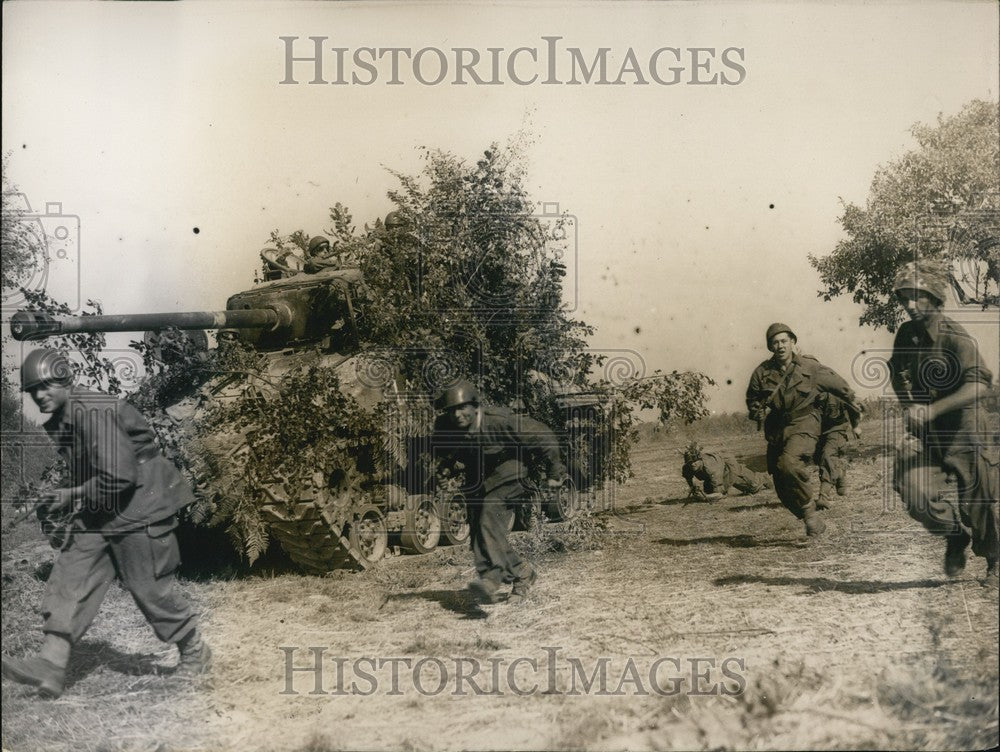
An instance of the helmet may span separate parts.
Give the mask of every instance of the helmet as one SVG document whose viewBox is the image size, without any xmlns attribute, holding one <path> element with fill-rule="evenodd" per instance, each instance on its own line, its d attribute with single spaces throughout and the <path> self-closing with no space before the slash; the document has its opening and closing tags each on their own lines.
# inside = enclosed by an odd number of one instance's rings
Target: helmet
<svg viewBox="0 0 1000 752">
<path fill-rule="evenodd" d="M 435 402 L 435 406 L 439 411 L 443 411 L 469 403 L 479 404 L 480 399 L 478 391 L 472 383 L 464 380 L 460 380 L 440 393 Z"/>
<path fill-rule="evenodd" d="M 21 368 L 22 391 L 27 391 L 31 388 L 45 384 L 68 386 L 73 383 L 73 370 L 67 357 L 61 351 L 46 349 L 38 349 L 30 352 L 23 361 Z"/>
<path fill-rule="evenodd" d="M 942 265 L 925 260 L 920 265 L 916 262 L 910 262 L 900 267 L 895 277 L 893 288 L 894 292 L 908 289 L 922 291 L 932 296 L 942 305 L 945 301 L 948 284 L 948 273 Z"/>
<path fill-rule="evenodd" d="M 795 334 L 788 325 L 776 322 L 769 326 L 766 332 L 766 344 L 769 350 L 772 338 L 778 334 L 783 333 L 788 333 L 792 340 L 797 342 L 797 338 Z"/>
<path fill-rule="evenodd" d="M 384 227 L 388 230 L 400 229 L 407 225 L 407 222 L 401 211 L 395 210 L 387 214 L 384 221 Z"/>
<path fill-rule="evenodd" d="M 330 242 L 325 236 L 315 236 L 310 241 L 308 247 L 308 251 L 310 255 L 314 255 L 322 245 L 330 246 Z"/>
<path fill-rule="evenodd" d="M 686 448 L 684 452 L 684 463 L 689 464 L 701 459 L 701 455 L 702 447 L 697 442 L 693 441 Z"/>
</svg>

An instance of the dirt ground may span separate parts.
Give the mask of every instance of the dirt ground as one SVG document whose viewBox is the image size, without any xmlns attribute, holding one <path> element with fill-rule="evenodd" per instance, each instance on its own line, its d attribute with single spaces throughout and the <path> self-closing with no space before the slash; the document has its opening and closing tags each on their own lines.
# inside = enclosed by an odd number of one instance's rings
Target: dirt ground
<svg viewBox="0 0 1000 752">
<path fill-rule="evenodd" d="M 541 577 L 525 602 L 477 607 L 462 592 L 474 571 L 465 548 L 440 548 L 427 556 L 394 556 L 364 573 L 314 577 L 274 573 L 182 583 L 204 614 L 204 629 L 217 657 L 211 677 L 191 686 L 168 676 L 176 653 L 157 642 L 123 591 L 115 588 L 76 655 L 64 697 L 47 702 L 4 680 L 3 750 L 324 750 L 597 749 L 982 749 L 998 745 L 998 618 L 996 593 L 979 585 L 986 564 L 972 558 L 965 575 L 951 581 L 942 574 L 943 541 L 925 533 L 888 493 L 877 425 L 863 444 L 853 446 L 849 493 L 825 514 L 829 532 L 813 543 L 770 491 L 708 503 L 690 503 L 678 468 L 681 437 L 649 436 L 634 454 L 635 478 L 615 493 L 616 513 L 572 528 L 554 525 L 515 535 L 516 545 L 535 560 Z M 4 651 L 20 655 L 40 642 L 36 612 L 44 584 L 36 571 L 41 548 L 6 535 L 4 551 Z M 761 470 L 762 439 L 744 436 L 704 440 L 742 456 Z M 310 669 L 319 655 L 323 674 Z"/>
</svg>

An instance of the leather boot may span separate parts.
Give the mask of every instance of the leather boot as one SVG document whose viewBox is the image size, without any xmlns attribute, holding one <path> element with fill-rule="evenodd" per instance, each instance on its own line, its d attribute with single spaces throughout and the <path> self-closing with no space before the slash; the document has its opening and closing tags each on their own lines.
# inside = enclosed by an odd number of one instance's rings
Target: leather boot
<svg viewBox="0 0 1000 752">
<path fill-rule="evenodd" d="M 195 677 L 206 673 L 211 669 L 212 652 L 208 645 L 202 639 L 197 630 L 178 642 L 180 656 L 179 661 L 173 675 L 181 677 Z"/>
<path fill-rule="evenodd" d="M 836 493 L 841 496 L 846 495 L 847 491 L 847 483 L 846 472 L 842 472 L 836 479 L 835 483 Z"/>
<path fill-rule="evenodd" d="M 815 501 L 811 501 L 803 507 L 803 518 L 808 536 L 813 537 L 822 535 L 826 529 L 826 524 L 818 515 Z"/>
<path fill-rule="evenodd" d="M 831 494 L 831 486 L 827 484 L 822 484 L 819 495 L 815 500 L 815 505 L 817 510 L 827 510 L 831 508 L 830 498 Z"/>
<path fill-rule="evenodd" d="M 30 656 L 20 659 L 2 655 L 2 672 L 3 676 L 19 683 L 37 687 L 41 696 L 51 698 L 58 698 L 64 690 L 66 669 L 38 656 Z"/>
<path fill-rule="evenodd" d="M 970 541 L 970 536 L 964 532 L 947 536 L 947 542 L 944 563 L 944 570 L 946 575 L 950 577 L 956 577 L 964 571 L 967 562 L 966 553 L 966 549 Z"/>
<path fill-rule="evenodd" d="M 510 595 L 508 599 L 508 603 L 515 604 L 523 600 L 528 594 L 537 579 L 537 572 L 533 567 L 527 576 L 519 579 L 515 581 Z"/>
<path fill-rule="evenodd" d="M 995 590 L 1000 589 L 1000 576 L 998 576 L 998 564 L 997 559 L 991 559 L 987 558 L 987 571 L 986 576 L 983 582 L 983 586 Z"/>
</svg>

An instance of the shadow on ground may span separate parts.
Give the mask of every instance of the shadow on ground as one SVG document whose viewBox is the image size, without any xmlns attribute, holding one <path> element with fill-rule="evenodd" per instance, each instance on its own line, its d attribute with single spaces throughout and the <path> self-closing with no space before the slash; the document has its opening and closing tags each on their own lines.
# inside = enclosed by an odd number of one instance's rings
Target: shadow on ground
<svg viewBox="0 0 1000 752">
<path fill-rule="evenodd" d="M 708 544 L 722 544 L 734 548 L 761 548 L 770 547 L 793 548 L 801 548 L 808 544 L 803 540 L 785 539 L 774 540 L 758 539 L 749 535 L 725 535 L 721 536 L 709 536 L 697 538 L 658 538 L 654 542 L 661 545 L 682 547 L 686 546 Z"/>
<path fill-rule="evenodd" d="M 103 668 L 118 673 L 136 677 L 168 675 L 172 670 L 157 663 L 158 655 L 151 653 L 123 653 L 104 640 L 99 641 L 84 641 L 75 647 L 67 678 L 67 685 L 70 686 L 84 679 L 95 671 Z"/>
<path fill-rule="evenodd" d="M 861 580 L 857 581 L 844 581 L 821 577 L 776 577 L 742 574 L 718 578 L 712 581 L 714 585 L 719 586 L 738 584 L 760 584 L 772 586 L 798 586 L 807 588 L 812 593 L 834 591 L 852 594 L 865 594 L 921 588 L 925 589 L 936 588 L 953 584 L 953 581 L 929 579 L 890 582 Z"/>
<path fill-rule="evenodd" d="M 730 507 L 727 511 L 731 512 L 741 512 L 764 508 L 780 507 L 781 503 L 776 500 L 773 501 L 756 503 Z"/>
<path fill-rule="evenodd" d="M 464 590 L 428 590 L 406 593 L 393 594 L 388 596 L 388 601 L 400 601 L 423 600 L 434 602 L 448 610 L 461 615 L 463 619 L 486 619 L 489 614 L 481 608 L 469 592 Z"/>
</svg>

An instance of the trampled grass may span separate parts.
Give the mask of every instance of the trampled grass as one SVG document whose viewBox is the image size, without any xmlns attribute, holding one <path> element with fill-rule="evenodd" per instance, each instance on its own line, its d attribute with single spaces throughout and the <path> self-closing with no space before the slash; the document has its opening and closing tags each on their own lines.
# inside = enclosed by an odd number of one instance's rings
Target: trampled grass
<svg viewBox="0 0 1000 752">
<path fill-rule="evenodd" d="M 210 680 L 193 685 L 173 683 L 166 674 L 176 655 L 157 642 L 126 594 L 116 587 L 80 649 L 68 691 L 58 702 L 38 701 L 22 688 L 4 681 L 4 749 L 214 750 L 463 749 L 972 749 L 997 745 L 997 595 L 979 585 L 985 564 L 973 557 L 965 574 L 951 581 L 940 572 L 944 545 L 910 520 L 887 489 L 879 431 L 874 425 L 851 451 L 850 490 L 826 515 L 830 530 L 821 540 L 807 542 L 800 525 L 769 492 L 710 503 L 690 502 L 679 471 L 680 436 L 643 442 L 635 454 L 636 479 L 616 492 L 615 510 L 582 532 L 559 526 L 514 534 L 515 545 L 535 562 L 541 577 L 523 604 L 476 607 L 463 590 L 474 573 L 467 549 L 443 547 L 423 557 L 392 557 L 363 573 L 313 577 L 272 571 L 182 584 L 205 612 L 205 629 L 218 658 Z M 37 609 L 44 584 L 4 544 L 3 635 L 7 652 L 29 651 L 39 642 Z M 753 465 L 763 460 L 760 435 L 739 433 L 712 440 Z M 653 691 L 649 667 L 658 660 L 661 690 Z M 317 695 L 314 649 L 320 652 L 323 670 Z M 472 681 L 455 679 L 458 663 L 465 673 L 480 667 Z M 438 662 L 450 673 L 439 692 Z M 499 692 L 493 691 L 492 664 L 499 666 Z M 392 684 L 393 660 L 399 669 L 397 691 Z M 406 664 L 424 666 L 418 679 Z"/>
</svg>

